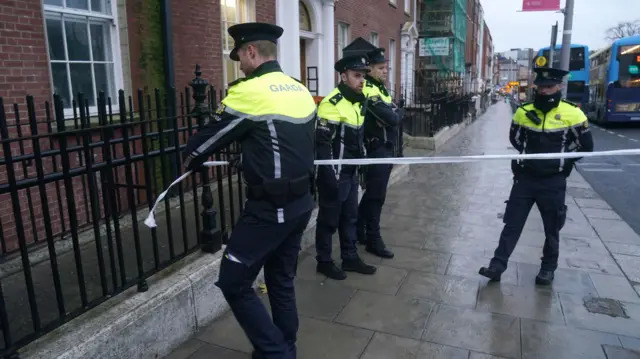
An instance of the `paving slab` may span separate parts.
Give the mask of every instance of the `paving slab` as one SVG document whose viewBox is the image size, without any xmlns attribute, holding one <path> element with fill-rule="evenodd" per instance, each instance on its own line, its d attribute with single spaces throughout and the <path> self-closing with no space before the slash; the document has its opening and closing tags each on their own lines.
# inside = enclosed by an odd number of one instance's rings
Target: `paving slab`
<svg viewBox="0 0 640 359">
<path fill-rule="evenodd" d="M 407 178 L 389 189 L 381 223 L 381 232 L 387 244 L 397 255 L 392 259 L 382 259 L 372 256 L 359 247 L 359 252 L 364 260 L 378 267 L 377 274 L 369 276 L 350 273 L 345 281 L 333 281 L 316 273 L 315 249 L 311 247 L 301 253 L 297 270 L 296 289 L 300 323 L 298 358 L 383 359 L 508 359 L 572 358 L 581 359 L 625 359 L 640 347 L 640 238 L 593 190 L 575 170 L 568 179 L 568 222 L 561 232 L 561 253 L 553 284 L 545 287 L 534 285 L 545 238 L 540 212 L 533 207 L 523 233 L 500 283 L 491 283 L 477 274 L 479 267 L 488 265 L 503 226 L 502 217 L 512 183 L 509 161 L 489 161 L 480 163 L 459 164 L 413 165 Z M 496 104 L 483 116 L 450 141 L 438 155 L 495 154 L 511 151 L 507 136 L 511 113 L 507 104 Z M 250 358 L 251 346 L 233 316 L 228 312 L 174 352 L 169 359 L 198 358 Z M 339 264 L 339 250 L 336 237 L 333 256 Z"/>
</svg>

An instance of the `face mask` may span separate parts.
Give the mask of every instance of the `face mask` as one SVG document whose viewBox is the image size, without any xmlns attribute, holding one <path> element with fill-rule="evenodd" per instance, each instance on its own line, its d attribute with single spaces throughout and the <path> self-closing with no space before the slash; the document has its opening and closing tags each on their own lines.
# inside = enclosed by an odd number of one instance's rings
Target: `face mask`
<svg viewBox="0 0 640 359">
<path fill-rule="evenodd" d="M 557 107 L 560 101 L 562 93 L 559 91 L 555 93 L 550 95 L 545 95 L 538 93 L 535 94 L 534 101 L 534 106 L 543 113 L 547 113 L 553 109 L 553 108 Z"/>
</svg>

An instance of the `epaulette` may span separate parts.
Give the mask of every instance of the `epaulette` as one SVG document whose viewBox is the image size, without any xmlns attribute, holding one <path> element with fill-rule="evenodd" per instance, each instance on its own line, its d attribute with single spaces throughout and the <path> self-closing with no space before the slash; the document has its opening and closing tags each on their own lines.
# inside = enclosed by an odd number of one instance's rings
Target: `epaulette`
<svg viewBox="0 0 640 359">
<path fill-rule="evenodd" d="M 374 87 L 373 83 L 369 81 L 366 81 L 366 86 L 369 87 Z"/>
<path fill-rule="evenodd" d="M 331 103 L 334 105 L 338 105 L 336 104 L 344 98 L 344 97 L 341 93 L 337 93 L 337 94 L 330 98 L 329 101 Z"/>
<path fill-rule="evenodd" d="M 529 105 L 534 103 L 530 101 L 529 101 L 528 102 L 524 102 L 520 105 L 523 106 Z"/>
<path fill-rule="evenodd" d="M 561 99 L 561 101 L 570 105 L 574 107 L 578 107 L 578 105 L 576 103 L 569 101 L 565 99 Z"/>
<path fill-rule="evenodd" d="M 232 82 L 228 83 L 227 88 L 230 88 L 238 84 L 247 80 L 247 78 L 245 77 L 241 78 L 240 78 Z"/>
</svg>

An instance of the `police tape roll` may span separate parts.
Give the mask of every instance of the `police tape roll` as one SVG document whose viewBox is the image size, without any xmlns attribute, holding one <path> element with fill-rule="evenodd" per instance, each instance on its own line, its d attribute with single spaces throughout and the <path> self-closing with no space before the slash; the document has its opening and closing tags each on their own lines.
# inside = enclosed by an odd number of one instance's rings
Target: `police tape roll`
<svg viewBox="0 0 640 359">
<path fill-rule="evenodd" d="M 608 151 L 586 152 L 549 153 L 531 154 L 506 154 L 484 155 L 452 156 L 428 157 L 376 158 L 344 159 L 320 160 L 316 160 L 313 164 L 320 165 L 362 165 L 385 164 L 435 164 L 458 163 L 467 163 L 494 160 L 520 160 L 543 159 L 565 159 L 574 158 L 597 157 L 640 155 L 640 149 L 627 149 L 625 150 L 614 150 Z M 157 226 L 154 214 L 157 206 L 163 200 L 170 189 L 190 175 L 193 171 L 187 171 L 168 186 L 166 190 L 159 195 L 144 223 L 150 228 L 154 228 Z M 212 167 L 224 165 L 228 165 L 229 161 L 209 161 L 202 164 L 206 167 Z"/>
</svg>

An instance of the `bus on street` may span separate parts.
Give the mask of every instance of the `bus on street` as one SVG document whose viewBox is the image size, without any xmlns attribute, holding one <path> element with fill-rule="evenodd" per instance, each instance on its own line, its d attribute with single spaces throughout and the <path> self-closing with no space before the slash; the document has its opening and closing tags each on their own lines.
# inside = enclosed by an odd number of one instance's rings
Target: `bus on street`
<svg viewBox="0 0 640 359">
<path fill-rule="evenodd" d="M 590 56 L 590 102 L 586 112 L 591 121 L 604 123 L 640 121 L 640 35 L 616 40 L 609 46 L 596 52 Z"/>
<path fill-rule="evenodd" d="M 567 89 L 567 100 L 577 103 L 583 110 L 589 101 L 589 73 L 590 69 L 589 58 L 589 49 L 587 45 L 571 44 L 569 67 L 570 74 L 569 75 Z M 552 68 L 560 68 L 560 57 L 562 45 L 555 46 Z M 546 47 L 538 50 L 538 57 L 543 56 L 548 62 L 550 53 L 550 47 Z M 550 65 L 547 61 L 546 68 Z"/>
</svg>

